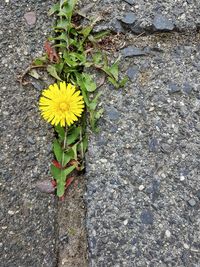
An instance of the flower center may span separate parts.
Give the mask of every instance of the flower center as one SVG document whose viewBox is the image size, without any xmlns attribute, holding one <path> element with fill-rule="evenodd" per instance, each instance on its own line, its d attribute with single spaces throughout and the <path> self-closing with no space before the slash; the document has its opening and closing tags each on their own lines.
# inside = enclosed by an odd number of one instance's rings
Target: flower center
<svg viewBox="0 0 200 267">
<path fill-rule="evenodd" d="M 59 107 L 62 112 L 67 111 L 69 111 L 69 104 L 68 104 L 64 102 L 63 102 L 59 104 Z"/>
</svg>

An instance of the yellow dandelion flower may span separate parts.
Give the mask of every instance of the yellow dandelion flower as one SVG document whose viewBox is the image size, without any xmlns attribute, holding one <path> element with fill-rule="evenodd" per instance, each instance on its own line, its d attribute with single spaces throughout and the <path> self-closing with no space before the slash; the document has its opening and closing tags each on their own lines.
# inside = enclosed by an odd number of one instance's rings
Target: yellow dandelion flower
<svg viewBox="0 0 200 267">
<path fill-rule="evenodd" d="M 69 126 L 79 119 L 77 118 L 80 117 L 84 109 L 84 105 L 83 96 L 79 94 L 81 93 L 80 90 L 76 90 L 75 86 L 71 84 L 67 84 L 64 82 L 60 82 L 60 85 L 56 84 L 50 85 L 48 89 L 44 90 L 43 91 L 39 101 L 39 108 L 41 111 L 42 116 L 45 120 L 53 125 L 57 126 L 59 124 L 63 127 L 67 125 Z"/>
</svg>

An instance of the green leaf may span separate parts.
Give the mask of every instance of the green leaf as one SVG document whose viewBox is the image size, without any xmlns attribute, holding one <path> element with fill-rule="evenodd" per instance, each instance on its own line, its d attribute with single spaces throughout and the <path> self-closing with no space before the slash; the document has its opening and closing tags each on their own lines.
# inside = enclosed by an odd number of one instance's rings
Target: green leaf
<svg viewBox="0 0 200 267">
<path fill-rule="evenodd" d="M 108 77 L 108 81 L 112 83 L 115 88 L 118 89 L 119 87 L 118 81 L 117 83 L 116 80 L 114 78 Z"/>
<path fill-rule="evenodd" d="M 58 29 L 65 29 L 63 30 L 68 31 L 68 29 L 70 25 L 70 23 L 66 20 L 59 20 L 56 25 L 55 28 Z"/>
<path fill-rule="evenodd" d="M 82 73 L 83 83 L 85 87 L 88 92 L 93 92 L 95 91 L 97 87 L 95 82 L 92 76 L 93 75 L 91 75 L 87 73 Z"/>
<path fill-rule="evenodd" d="M 87 26 L 83 28 L 79 33 L 82 34 L 86 39 L 88 37 L 93 28 L 92 26 Z"/>
<path fill-rule="evenodd" d="M 95 110 L 97 106 L 99 97 L 103 94 L 100 92 L 99 91 L 89 104 L 88 107 L 90 110 Z"/>
<path fill-rule="evenodd" d="M 65 182 L 61 181 L 59 181 L 58 183 L 57 181 L 56 193 L 58 197 L 62 197 L 64 195 L 65 191 Z"/>
<path fill-rule="evenodd" d="M 89 106 L 90 102 L 88 96 L 88 95 L 83 79 L 82 75 L 78 72 L 75 72 L 76 80 L 76 81 L 80 88 L 82 93 L 82 95 L 84 99 L 84 101 L 87 107 Z"/>
<path fill-rule="evenodd" d="M 104 112 L 104 109 L 103 108 L 99 109 L 98 111 L 96 111 L 95 115 L 95 119 L 97 119 L 97 120 L 101 117 Z"/>
<path fill-rule="evenodd" d="M 77 160 L 78 159 L 77 154 L 77 143 L 71 147 L 74 153 L 74 159 Z"/>
<path fill-rule="evenodd" d="M 60 176 L 60 169 L 56 167 L 52 164 L 51 165 L 50 170 L 52 175 L 55 180 L 59 180 Z"/>
<path fill-rule="evenodd" d="M 75 58 L 70 57 L 74 54 L 67 52 L 69 51 L 64 51 L 63 57 L 65 61 L 66 64 L 70 67 L 75 67 L 79 64 L 73 59 Z"/>
<path fill-rule="evenodd" d="M 67 152 L 64 153 L 63 167 L 64 166 L 66 166 L 67 162 L 68 164 L 70 160 L 74 158 L 74 153 L 73 149 L 70 148 Z"/>
<path fill-rule="evenodd" d="M 84 64 L 86 62 L 86 58 L 84 54 L 74 53 L 76 52 L 73 52 L 69 53 L 69 55 L 71 59 L 73 62 L 78 60 L 82 63 L 80 64 Z"/>
<path fill-rule="evenodd" d="M 73 12 L 74 9 L 76 4 L 77 4 L 78 0 L 61 0 L 60 6 L 62 7 L 62 8 L 59 15 L 64 16 L 70 20 L 71 20 L 71 19 Z"/>
<path fill-rule="evenodd" d="M 94 39 L 99 40 L 109 35 L 110 33 L 110 31 L 108 30 L 103 30 L 105 31 L 101 31 L 97 33 L 93 34 Z"/>
<path fill-rule="evenodd" d="M 115 62 L 109 69 L 110 73 L 112 74 L 116 81 L 118 81 L 119 69 L 118 62 Z"/>
<path fill-rule="evenodd" d="M 79 127 L 74 127 L 70 132 L 68 136 L 67 137 L 67 144 L 70 145 L 74 143 L 78 138 L 79 137 L 81 128 Z"/>
<path fill-rule="evenodd" d="M 88 135 L 85 135 L 82 142 L 83 146 L 83 149 L 85 155 L 86 150 L 87 152 L 88 146 Z"/>
<path fill-rule="evenodd" d="M 58 134 L 58 135 L 61 140 L 62 141 L 63 141 L 65 136 L 65 132 L 64 128 L 60 126 L 60 125 L 59 123 L 56 127 L 55 125 L 55 130 Z"/>
<path fill-rule="evenodd" d="M 56 37 L 53 37 L 52 40 L 60 40 L 67 41 L 68 38 L 67 33 L 63 32 L 61 34 Z"/>
<path fill-rule="evenodd" d="M 61 63 L 58 63 L 54 65 L 57 73 L 60 75 L 62 72 L 64 66 L 64 62 L 59 62 Z"/>
<path fill-rule="evenodd" d="M 47 68 L 48 73 L 53 77 L 58 80 L 61 81 L 63 80 L 58 76 L 56 69 L 56 66 L 54 65 L 48 65 Z"/>
<path fill-rule="evenodd" d="M 89 110 L 93 110 L 94 111 L 95 110 L 97 106 L 97 102 L 93 101 L 91 101 L 88 106 Z"/>
<path fill-rule="evenodd" d="M 61 146 L 58 141 L 59 140 L 55 140 L 53 143 L 53 151 L 57 160 L 60 164 L 62 164 L 62 160 L 63 150 Z"/>
<path fill-rule="evenodd" d="M 121 88 L 125 86 L 129 79 L 126 75 L 119 83 L 119 87 Z"/>
<path fill-rule="evenodd" d="M 61 195 L 62 197 L 65 191 L 65 185 L 67 177 L 76 167 L 75 165 L 69 167 L 65 169 L 61 169 L 57 168 L 53 165 L 51 165 L 51 173 L 55 180 L 56 180 L 57 184 L 57 196 L 61 197 Z"/>
<path fill-rule="evenodd" d="M 42 56 L 42 57 L 37 58 L 33 61 L 33 65 L 37 66 L 44 65 L 46 63 L 47 59 L 47 57 L 46 56 Z"/>
<path fill-rule="evenodd" d="M 69 167 L 65 169 L 64 168 L 64 172 L 65 176 L 69 175 L 76 167 L 76 165 L 74 165 Z"/>
<path fill-rule="evenodd" d="M 50 9 L 48 13 L 49 16 L 53 15 L 54 13 L 59 11 L 60 7 L 60 4 L 58 3 L 56 4 L 54 4 Z"/>
<path fill-rule="evenodd" d="M 32 69 L 29 73 L 29 75 L 36 79 L 39 79 L 40 77 L 40 76 L 36 70 L 34 69 Z"/>
<path fill-rule="evenodd" d="M 102 60 L 102 56 L 101 52 L 98 52 L 94 54 L 93 57 L 93 62 L 98 65 L 98 63 L 99 65 Z"/>
</svg>

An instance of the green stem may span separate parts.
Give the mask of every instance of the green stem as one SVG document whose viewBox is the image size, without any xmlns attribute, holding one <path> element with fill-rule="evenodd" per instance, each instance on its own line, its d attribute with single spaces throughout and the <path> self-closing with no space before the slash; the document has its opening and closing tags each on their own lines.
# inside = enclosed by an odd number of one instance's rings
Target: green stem
<svg viewBox="0 0 200 267">
<path fill-rule="evenodd" d="M 64 164 L 64 159 L 65 151 L 67 147 L 67 132 L 68 128 L 66 124 L 65 131 L 64 141 L 63 148 L 62 157 L 61 166 L 64 167 L 65 167 Z"/>
</svg>

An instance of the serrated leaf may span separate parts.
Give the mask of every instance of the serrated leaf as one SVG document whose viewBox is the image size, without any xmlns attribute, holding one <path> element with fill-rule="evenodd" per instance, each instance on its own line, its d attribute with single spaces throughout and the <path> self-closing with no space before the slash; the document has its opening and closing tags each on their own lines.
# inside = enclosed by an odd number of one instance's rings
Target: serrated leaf
<svg viewBox="0 0 200 267">
<path fill-rule="evenodd" d="M 54 13 L 59 11 L 60 7 L 60 5 L 61 4 L 57 3 L 53 5 L 50 9 L 48 13 L 49 16 L 53 15 Z"/>
<path fill-rule="evenodd" d="M 56 168 L 54 165 L 51 165 L 51 171 L 52 175 L 56 181 L 57 187 L 57 196 L 63 196 L 63 195 L 65 191 L 65 186 L 67 177 L 76 167 L 76 165 L 71 166 L 63 170 L 61 169 Z"/>
<path fill-rule="evenodd" d="M 118 62 L 115 62 L 109 69 L 110 73 L 112 74 L 116 81 L 118 81 L 119 69 Z"/>
<path fill-rule="evenodd" d="M 61 81 L 63 80 L 58 76 L 55 65 L 48 65 L 47 68 L 48 73 L 53 77 L 58 80 Z"/>
<path fill-rule="evenodd" d="M 118 81 L 117 83 L 116 80 L 114 78 L 108 77 L 108 81 L 113 84 L 113 85 L 117 90 L 119 87 Z"/>
<path fill-rule="evenodd" d="M 70 149 L 70 150 L 64 153 L 64 157 L 62 158 L 64 158 L 63 162 L 63 166 L 66 166 L 67 162 L 68 164 L 70 160 L 74 158 L 74 153 L 73 149 Z"/>
<path fill-rule="evenodd" d="M 89 104 L 88 107 L 90 110 L 95 110 L 97 106 L 99 97 L 103 94 L 100 92 L 99 91 Z"/>
<path fill-rule="evenodd" d="M 63 30 L 68 31 L 68 29 L 70 25 L 70 23 L 66 20 L 59 20 L 56 25 L 55 28 L 58 29 L 65 29 Z"/>
<path fill-rule="evenodd" d="M 84 101 L 87 107 L 89 107 L 90 102 L 89 100 L 87 91 L 84 83 L 83 78 L 81 74 L 77 72 L 74 73 L 76 77 L 76 81 L 80 88 L 82 93 L 82 95 L 84 99 Z"/>
<path fill-rule="evenodd" d="M 82 34 L 86 39 L 92 30 L 94 28 L 91 26 L 87 26 L 83 28 L 79 33 Z"/>
<path fill-rule="evenodd" d="M 92 57 L 93 57 L 93 62 L 98 65 L 98 63 L 99 65 L 102 60 L 102 54 L 99 52 L 95 53 Z"/>
<path fill-rule="evenodd" d="M 91 75 L 87 73 L 82 73 L 83 81 L 83 83 L 85 87 L 88 92 L 93 92 L 95 91 L 97 87 L 95 82 L 92 76 L 93 75 Z"/>
<path fill-rule="evenodd" d="M 60 174 L 59 179 L 55 180 L 57 181 L 57 190 L 56 192 L 58 197 L 64 196 L 63 195 L 65 191 L 65 186 L 67 178 L 67 176 L 77 167 L 74 165 L 67 168 L 68 169 L 60 170 Z"/>
<path fill-rule="evenodd" d="M 60 40 L 67 41 L 68 37 L 67 33 L 63 32 L 61 34 L 56 37 L 53 37 L 52 40 Z"/>
<path fill-rule="evenodd" d="M 66 64 L 70 67 L 76 67 L 78 64 L 75 60 L 74 61 L 72 57 L 71 59 L 71 53 L 70 53 L 67 51 L 65 51 L 63 55 L 64 60 Z"/>
<path fill-rule="evenodd" d="M 71 19 L 71 17 L 76 4 L 77 4 L 78 0 L 61 0 L 60 6 L 62 7 L 61 11 L 61 15 L 62 15 L 69 19 L 70 21 Z"/>
<path fill-rule="evenodd" d="M 119 83 L 119 86 L 120 88 L 125 86 L 129 79 L 126 75 Z"/>
</svg>

